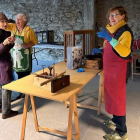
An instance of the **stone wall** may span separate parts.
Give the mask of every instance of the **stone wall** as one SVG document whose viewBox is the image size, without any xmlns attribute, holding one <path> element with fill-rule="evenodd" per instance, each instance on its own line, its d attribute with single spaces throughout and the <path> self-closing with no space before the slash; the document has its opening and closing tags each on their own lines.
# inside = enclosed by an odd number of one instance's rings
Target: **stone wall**
<svg viewBox="0 0 140 140">
<path fill-rule="evenodd" d="M 64 49 L 58 48 L 46 48 L 42 50 L 42 48 L 40 47 L 35 47 L 35 52 L 37 52 L 35 55 L 38 60 L 52 61 L 59 62 L 63 61 L 64 59 Z M 34 54 L 33 57 L 34 59 Z M 41 50 L 43 51 L 40 51 Z"/>
<path fill-rule="evenodd" d="M 15 19 L 17 14 L 21 12 L 24 12 L 28 14 L 30 18 L 28 25 L 34 29 L 34 31 L 39 31 L 54 30 L 55 38 L 54 36 L 54 41 L 57 42 L 63 42 L 63 31 L 66 30 L 74 30 L 83 29 L 84 27 L 84 0 L 2 0 L 0 6 L 0 11 L 4 12 L 7 16 L 9 18 Z M 81 42 L 81 38 L 80 36 L 78 37 L 77 35 L 76 41 L 77 44 Z"/>
<path fill-rule="evenodd" d="M 140 0 L 2 0 L 0 6 L 0 11 L 4 12 L 7 16 L 9 18 L 15 19 L 16 15 L 21 12 L 24 12 L 28 14 L 30 18 L 28 25 L 34 29 L 36 31 L 54 30 L 55 36 L 54 41 L 57 42 L 63 42 L 63 31 L 68 30 L 77 30 L 84 29 L 88 26 L 89 27 L 94 28 L 97 20 L 97 22 L 99 26 L 105 28 L 105 27 L 108 22 L 107 18 L 106 20 L 106 15 L 109 8 L 113 6 L 119 5 L 123 5 L 126 9 L 128 12 L 129 19 L 128 24 L 131 28 L 134 34 L 134 38 L 140 38 Z M 96 36 L 96 30 L 95 28 L 95 38 L 96 46 L 102 46 L 103 40 Z M 81 43 L 82 37 L 83 36 L 76 36 L 76 44 L 77 44 Z M 90 20 L 88 20 L 90 15 Z M 90 23 L 93 21 L 95 23 Z M 84 8 L 88 8 L 88 10 L 86 9 Z M 94 12 L 94 14 L 91 13 Z"/>
<path fill-rule="evenodd" d="M 126 11 L 127 9 L 129 19 L 128 24 L 131 28 L 133 32 L 134 36 L 135 39 L 140 38 L 140 0 L 98 0 L 96 1 L 97 3 L 96 2 L 97 10 L 97 17 L 96 17 L 98 25 L 101 27 L 105 28 L 107 23 L 108 23 L 108 21 L 106 17 L 106 15 L 110 7 L 115 6 L 120 6 L 120 5 L 125 7 Z M 98 45 L 101 46 L 102 46 L 103 39 L 99 39 L 96 35 L 96 39 L 98 40 Z"/>
</svg>

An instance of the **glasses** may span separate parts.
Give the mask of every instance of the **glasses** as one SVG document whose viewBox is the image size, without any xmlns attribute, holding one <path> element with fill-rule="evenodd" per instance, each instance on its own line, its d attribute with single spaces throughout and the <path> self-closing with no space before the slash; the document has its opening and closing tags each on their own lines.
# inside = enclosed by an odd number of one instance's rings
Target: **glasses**
<svg viewBox="0 0 140 140">
<path fill-rule="evenodd" d="M 118 16 L 116 15 L 120 15 L 122 14 L 111 14 L 110 13 L 109 18 L 111 17 L 116 18 Z"/>
</svg>

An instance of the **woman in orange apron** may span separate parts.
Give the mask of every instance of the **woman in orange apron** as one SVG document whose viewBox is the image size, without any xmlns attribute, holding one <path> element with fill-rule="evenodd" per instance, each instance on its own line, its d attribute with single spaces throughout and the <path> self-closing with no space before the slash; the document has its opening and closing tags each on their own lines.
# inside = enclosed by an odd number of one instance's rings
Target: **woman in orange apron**
<svg viewBox="0 0 140 140">
<path fill-rule="evenodd" d="M 128 140 L 127 134 L 126 119 L 126 85 L 127 65 L 128 61 L 130 61 L 131 57 L 131 48 L 133 40 L 133 35 L 131 30 L 126 23 L 128 20 L 127 13 L 123 6 L 118 6 L 110 9 L 108 13 L 108 17 L 110 22 L 106 27 L 109 32 L 110 33 L 106 32 L 102 27 L 101 31 L 97 33 L 99 37 L 105 38 L 103 48 L 103 58 L 104 78 L 104 83 L 105 103 L 105 108 L 108 113 L 113 115 L 113 118 L 102 123 L 108 126 L 112 125 L 116 126 L 116 127 L 115 131 L 111 132 L 110 134 L 106 134 L 103 138 L 107 140 Z"/>
</svg>

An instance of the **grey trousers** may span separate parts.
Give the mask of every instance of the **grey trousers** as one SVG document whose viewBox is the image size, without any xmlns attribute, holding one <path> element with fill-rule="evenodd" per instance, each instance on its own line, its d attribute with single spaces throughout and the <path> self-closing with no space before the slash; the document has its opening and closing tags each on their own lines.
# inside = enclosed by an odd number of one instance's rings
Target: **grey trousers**
<svg viewBox="0 0 140 140">
<path fill-rule="evenodd" d="M 11 95 L 12 91 L 4 89 L 2 89 L 2 84 L 0 84 L 0 108 L 2 108 L 2 114 L 9 114 L 11 109 Z"/>
</svg>

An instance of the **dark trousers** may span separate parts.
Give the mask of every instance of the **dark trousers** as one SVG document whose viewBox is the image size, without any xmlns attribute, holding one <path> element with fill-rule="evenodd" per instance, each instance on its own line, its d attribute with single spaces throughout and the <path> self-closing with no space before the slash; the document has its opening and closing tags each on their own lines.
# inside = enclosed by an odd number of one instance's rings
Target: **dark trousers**
<svg viewBox="0 0 140 140">
<path fill-rule="evenodd" d="M 2 89 L 2 86 L 5 84 L 0 84 L 0 108 L 2 108 L 2 114 L 9 114 L 11 110 L 11 95 L 12 91 L 4 89 Z"/>
<path fill-rule="evenodd" d="M 116 124 L 116 130 L 120 136 L 122 136 L 127 133 L 126 120 L 126 115 L 124 116 L 119 116 L 113 115 L 112 121 Z M 128 83 L 127 79 L 128 80 L 127 78 L 126 83 L 127 84 Z M 129 65 L 129 64 L 128 63 L 128 65 Z"/>
<path fill-rule="evenodd" d="M 26 71 L 28 72 L 16 72 L 18 76 L 18 79 L 22 78 L 28 75 L 30 75 L 31 71 Z"/>
<path fill-rule="evenodd" d="M 120 136 L 122 136 L 127 133 L 126 120 L 126 115 L 124 116 L 119 116 L 113 115 L 112 121 L 116 124 L 116 130 Z"/>
<path fill-rule="evenodd" d="M 16 72 L 18 76 L 18 79 L 22 78 L 28 75 L 30 75 L 31 71 L 26 71 L 28 72 Z M 20 98 L 24 95 L 21 93 L 19 93 L 19 96 L 16 98 Z"/>
</svg>

